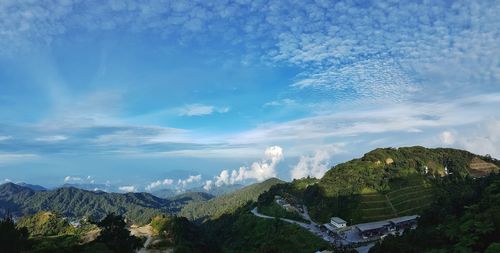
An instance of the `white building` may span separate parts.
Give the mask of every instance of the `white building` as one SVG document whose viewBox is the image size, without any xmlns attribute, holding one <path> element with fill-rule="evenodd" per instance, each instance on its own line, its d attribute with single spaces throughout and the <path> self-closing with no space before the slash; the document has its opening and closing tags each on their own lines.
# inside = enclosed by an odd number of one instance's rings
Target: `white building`
<svg viewBox="0 0 500 253">
<path fill-rule="evenodd" d="M 332 217 L 330 221 L 331 224 L 337 228 L 342 228 L 347 226 L 347 222 L 342 219 L 338 217 Z"/>
</svg>

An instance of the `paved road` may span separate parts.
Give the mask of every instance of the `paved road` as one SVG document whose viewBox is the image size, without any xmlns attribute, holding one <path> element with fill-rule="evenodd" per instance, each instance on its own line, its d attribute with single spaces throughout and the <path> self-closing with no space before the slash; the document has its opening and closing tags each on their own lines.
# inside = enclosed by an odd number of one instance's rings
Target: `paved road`
<svg viewBox="0 0 500 253">
<path fill-rule="evenodd" d="M 309 219 L 311 222 L 311 224 L 309 224 L 289 219 L 284 218 L 280 218 L 280 220 L 284 221 L 289 223 L 298 225 L 306 229 L 317 236 L 328 242 L 333 243 L 335 242 L 334 238 L 330 236 L 324 232 L 320 230 L 318 225 L 310 220 L 310 216 Z M 275 219 L 275 217 L 270 216 L 262 214 L 258 212 L 257 207 L 256 207 L 251 210 L 251 211 L 255 216 L 267 219 Z M 307 212 L 305 208 L 305 212 Z M 307 213 L 307 217 L 309 216 Z"/>
</svg>

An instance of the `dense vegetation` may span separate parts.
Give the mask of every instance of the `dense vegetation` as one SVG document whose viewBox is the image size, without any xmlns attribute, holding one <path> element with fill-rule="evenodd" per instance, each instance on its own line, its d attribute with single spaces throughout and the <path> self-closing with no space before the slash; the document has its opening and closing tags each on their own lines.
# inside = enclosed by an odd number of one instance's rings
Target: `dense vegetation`
<svg viewBox="0 0 500 253">
<path fill-rule="evenodd" d="M 74 232 L 73 227 L 69 225 L 68 221 L 64 219 L 58 214 L 51 212 L 46 212 L 42 211 L 32 216 L 26 216 L 20 219 L 17 224 L 18 227 L 25 227 L 29 232 L 31 236 L 48 236 L 59 235 Z"/>
<path fill-rule="evenodd" d="M 184 205 L 191 202 L 201 202 L 209 200 L 215 198 L 215 196 L 208 193 L 202 192 L 187 192 L 175 196 L 168 199 L 173 202 L 180 203 L 178 204 Z"/>
<path fill-rule="evenodd" d="M 232 212 L 251 201 L 256 201 L 260 194 L 268 190 L 271 186 L 283 183 L 280 179 L 272 178 L 263 182 L 251 185 L 243 188 L 232 193 L 220 196 L 205 202 L 194 202 L 187 205 L 181 210 L 180 215 L 186 217 L 191 220 L 200 220 L 213 219 L 219 217 L 224 214 Z"/>
<path fill-rule="evenodd" d="M 8 215 L 6 218 L 0 221 L 0 244 L 2 248 L 2 252 L 7 253 L 15 253 L 24 251 L 30 248 L 30 244 L 28 240 L 28 236 L 29 236 L 27 228 L 17 228 L 14 222 Z"/>
<path fill-rule="evenodd" d="M 466 151 L 440 148 L 434 149 L 429 149 L 422 147 L 409 147 L 405 148 L 393 148 L 377 149 L 365 154 L 362 158 L 353 160 L 337 165 L 326 173 L 320 180 L 308 179 L 295 180 L 291 183 L 274 186 L 268 193 L 262 195 L 259 202 L 263 204 L 269 204 L 273 199 L 275 195 L 281 195 L 290 202 L 296 202 L 307 205 L 312 219 L 326 223 L 331 216 L 340 216 L 352 223 L 357 223 L 383 219 L 400 215 L 419 213 L 429 206 L 435 198 L 433 192 L 437 183 L 441 181 L 447 168 L 449 174 L 446 178 L 462 179 L 469 176 L 470 163 L 474 157 L 479 157 L 483 160 L 499 164 L 496 160 L 489 157 L 481 157 Z"/>
<path fill-rule="evenodd" d="M 14 215 L 19 216 L 30 215 L 40 211 L 49 210 L 61 214 L 66 217 L 88 217 L 99 220 L 109 213 L 115 213 L 119 215 L 123 215 L 128 219 L 137 224 L 146 224 L 156 215 L 175 211 L 175 206 L 171 201 L 159 198 L 147 193 L 128 193 L 124 194 L 88 191 L 74 188 L 63 188 L 47 191 L 37 191 L 11 183 L 7 183 L 0 185 L 0 215 L 10 211 Z"/>
<path fill-rule="evenodd" d="M 187 220 L 185 217 L 168 216 L 162 215 L 154 218 L 151 222 L 151 226 L 156 235 L 154 239 L 156 243 L 152 244 L 149 248 L 156 249 L 161 249 L 168 248 L 174 250 L 174 252 L 220 252 L 220 249 L 213 238 L 208 234 L 205 233 L 201 228 Z"/>
<path fill-rule="evenodd" d="M 284 222 L 277 219 L 272 220 L 259 218 L 250 213 L 251 205 L 245 205 L 232 213 L 223 215 L 217 219 L 205 222 L 203 225 L 208 234 L 217 235 L 216 239 L 219 245 L 222 245 L 223 252 L 272 252 L 276 253 L 311 252 L 315 252 L 320 249 L 328 249 L 329 245 L 324 241 L 301 227 Z"/>
<path fill-rule="evenodd" d="M 243 185 L 238 184 L 235 184 L 231 185 L 224 185 L 217 187 L 213 187 L 208 191 L 202 187 L 203 186 L 187 189 L 185 193 L 189 194 L 190 193 L 202 192 L 205 193 L 215 196 L 220 196 L 226 194 L 231 193 L 243 187 Z M 158 197 L 168 199 L 175 198 L 175 197 L 180 194 L 176 191 L 178 190 L 171 189 L 165 188 L 167 189 L 162 189 L 156 190 L 152 192 L 153 195 Z"/>
<path fill-rule="evenodd" d="M 16 227 L 9 219 L 0 222 L 0 242 L 20 242 L 24 249 L 16 248 L 9 252 L 133 252 L 143 244 L 140 240 L 129 235 L 123 215 L 126 219 L 138 224 L 150 223 L 156 234 L 150 248 L 173 249 L 177 252 L 312 252 L 330 247 L 326 242 L 298 226 L 282 222 L 278 219 L 270 220 L 257 217 L 249 212 L 255 201 L 261 212 L 274 216 L 302 220 L 298 214 L 286 211 L 275 203 L 276 194 L 295 206 L 306 205 L 313 219 L 324 223 L 332 216 L 339 216 L 353 223 L 411 214 L 422 214 L 418 229 L 407 233 L 401 238 L 389 237 L 374 248 L 374 252 L 498 252 L 500 229 L 500 175 L 472 179 L 471 175 L 487 175 L 483 167 L 497 171 L 500 161 L 488 156 L 478 156 L 465 151 L 450 149 L 428 149 L 421 147 L 379 149 L 367 153 L 361 158 L 337 165 L 320 179 L 305 178 L 286 183 L 278 179 L 270 179 L 215 198 L 207 193 L 189 193 L 168 199 L 162 199 L 146 193 L 131 193 L 123 194 L 87 191 L 73 188 L 39 191 L 9 183 L 0 186 L 0 214 L 11 212 L 16 216 L 34 214 L 20 219 Z M 64 217 L 89 217 L 92 221 L 106 218 L 90 229 L 71 227 Z M 83 240 L 91 231 L 96 237 L 100 229 L 100 236 L 95 240 Z M 166 216 L 181 209 L 180 217 Z M 199 221 L 194 224 L 187 219 Z"/>
<path fill-rule="evenodd" d="M 101 221 L 96 224 L 102 229 L 98 238 L 97 236 L 96 242 L 104 243 L 111 251 L 118 253 L 133 253 L 143 245 L 140 239 L 134 236 L 130 235 L 130 231 L 126 229 L 126 224 L 122 217 L 118 215 L 109 214 Z"/>
<path fill-rule="evenodd" d="M 500 252 L 500 175 L 491 175 L 486 178 L 475 180 L 469 178 L 458 181 L 448 180 L 441 182 L 442 186 L 434 203 L 427 211 L 423 213 L 419 221 L 419 227 L 415 230 L 407 232 L 401 237 L 388 237 L 380 244 L 373 248 L 371 252 L 410 252 L 438 252 L 442 253 L 451 252 Z"/>
</svg>

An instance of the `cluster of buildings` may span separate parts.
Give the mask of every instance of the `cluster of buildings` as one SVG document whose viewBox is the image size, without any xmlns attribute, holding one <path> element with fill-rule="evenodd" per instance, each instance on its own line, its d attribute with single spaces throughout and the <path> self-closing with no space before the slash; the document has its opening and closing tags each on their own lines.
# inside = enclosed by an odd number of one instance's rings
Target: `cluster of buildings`
<svg viewBox="0 0 500 253">
<path fill-rule="evenodd" d="M 407 229 L 414 229 L 417 227 L 417 223 L 418 215 L 413 215 L 411 216 L 406 216 L 389 219 L 384 221 L 380 221 L 368 223 L 364 223 L 355 225 L 355 227 L 360 235 L 363 239 L 367 239 L 375 237 L 380 237 L 384 236 L 388 234 L 395 234 L 403 231 Z"/>
<path fill-rule="evenodd" d="M 378 238 L 383 237 L 389 234 L 396 234 L 401 232 L 407 229 L 416 229 L 417 223 L 418 215 L 413 215 L 409 216 L 406 216 L 394 218 L 386 220 L 366 223 L 356 224 L 351 227 L 351 232 L 356 234 L 351 238 L 358 238 L 361 240 L 366 240 Z M 329 234 L 333 235 L 337 235 L 347 227 L 347 222 L 339 217 L 332 217 L 329 223 L 323 224 L 322 228 L 326 229 Z"/>
</svg>

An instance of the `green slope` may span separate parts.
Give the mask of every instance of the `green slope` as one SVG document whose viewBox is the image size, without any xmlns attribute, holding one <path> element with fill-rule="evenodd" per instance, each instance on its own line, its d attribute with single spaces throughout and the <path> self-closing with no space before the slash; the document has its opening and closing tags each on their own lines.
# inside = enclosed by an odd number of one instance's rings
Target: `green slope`
<svg viewBox="0 0 500 253">
<path fill-rule="evenodd" d="M 122 215 L 135 223 L 142 224 L 148 223 L 153 216 L 163 213 L 170 213 L 174 211 L 171 201 L 159 198 L 147 193 L 131 193 L 121 194 L 117 193 L 95 192 L 72 188 L 63 188 L 47 191 L 34 191 L 28 188 L 10 183 L 0 185 L 0 213 L 4 214 L 9 212 L 16 216 L 21 216 L 33 214 L 39 211 L 53 211 L 68 217 L 91 217 L 95 219 L 102 219 L 106 214 L 111 213 Z"/>
<path fill-rule="evenodd" d="M 407 252 L 411 253 L 424 252 L 500 252 L 500 200 L 500 175 L 496 174 L 483 178 L 473 180 L 469 178 L 462 180 L 443 182 L 442 191 L 436 192 L 436 200 L 421 215 L 417 229 L 398 237 L 389 236 L 375 246 L 370 252 L 378 253 Z"/>
<path fill-rule="evenodd" d="M 230 213 L 234 211 L 238 208 L 246 204 L 250 201 L 256 201 L 260 194 L 268 190 L 271 186 L 283 183 L 280 179 L 272 178 L 265 181 L 248 186 L 231 193 L 217 197 L 205 202 L 196 202 L 190 203 L 184 207 L 182 209 L 179 215 L 183 216 L 191 220 L 207 219 L 212 218 L 216 218 L 226 213 Z"/>
<path fill-rule="evenodd" d="M 498 161 L 490 158 L 476 155 L 462 150 L 442 148 L 430 149 L 422 147 L 405 147 L 403 148 L 384 148 L 376 149 L 366 154 L 361 158 L 339 164 L 331 169 L 319 180 L 315 182 L 310 179 L 295 180 L 290 183 L 274 187 L 261 197 L 261 202 L 266 203 L 272 201 L 274 195 L 284 195 L 290 201 L 307 205 L 312 218 L 320 222 L 327 222 L 331 216 L 339 216 L 351 223 L 358 223 L 385 219 L 396 216 L 422 213 L 435 199 L 435 191 L 441 187 L 440 182 L 444 180 L 458 180 L 471 176 L 471 161 L 479 159 L 498 165 Z M 445 177 L 445 167 L 450 174 Z"/>
</svg>

